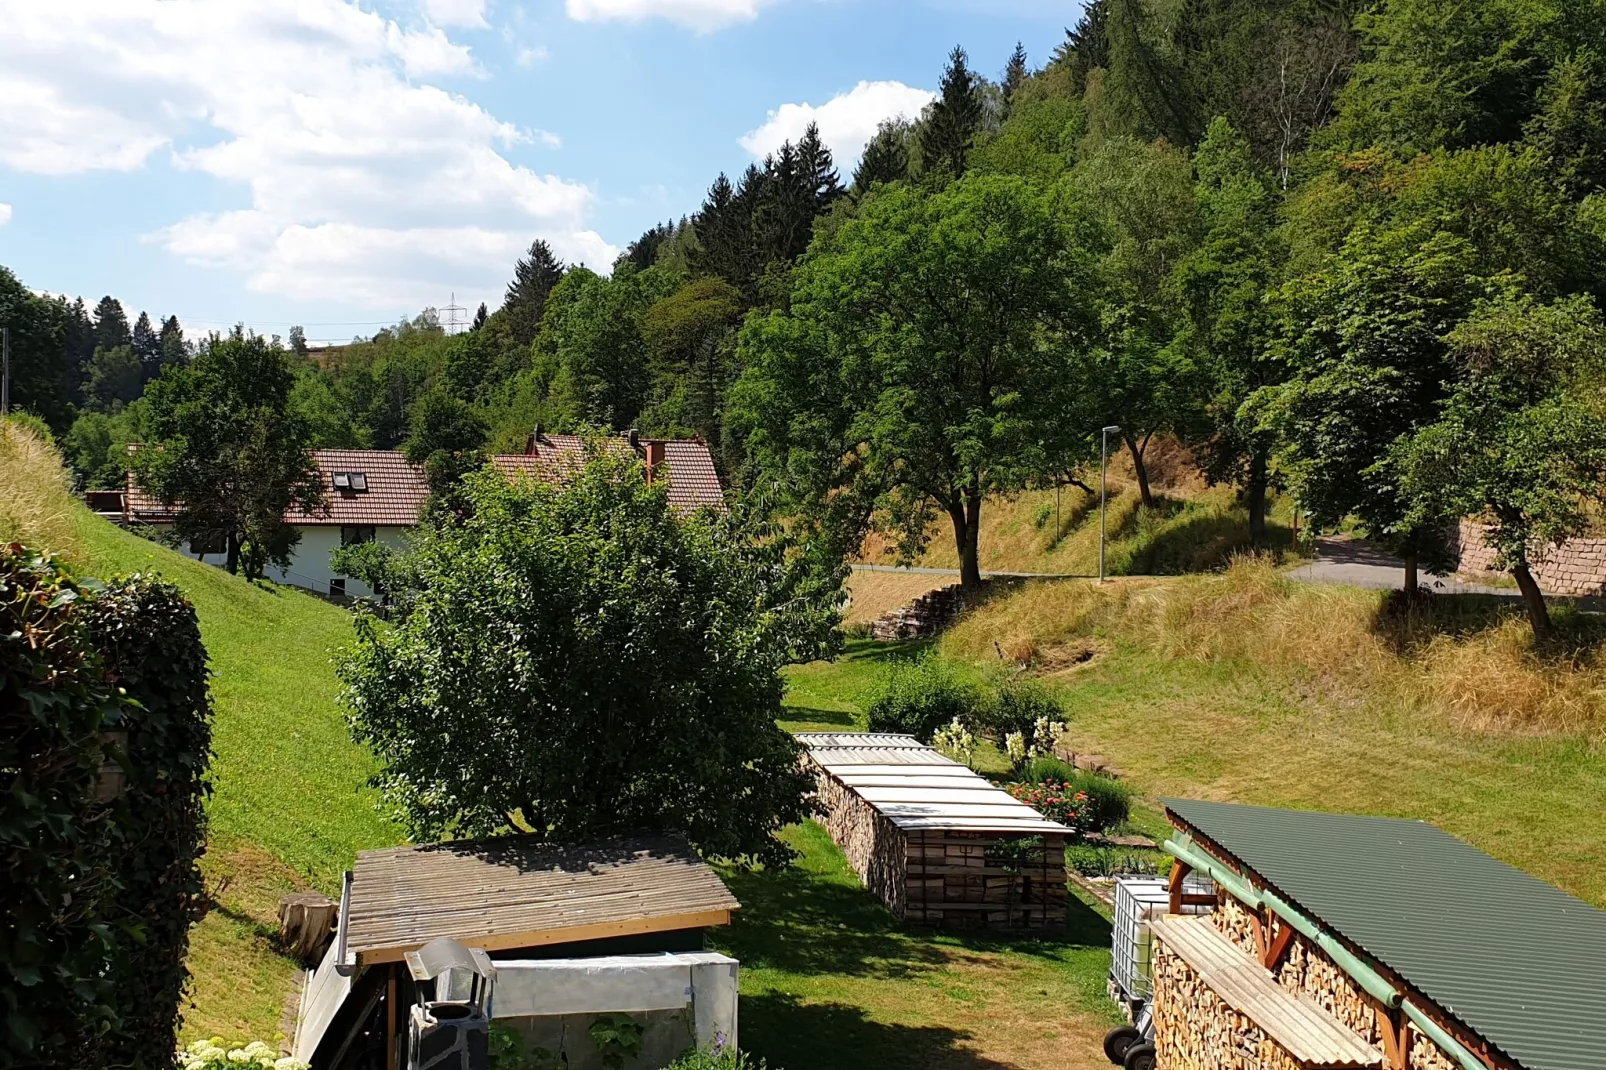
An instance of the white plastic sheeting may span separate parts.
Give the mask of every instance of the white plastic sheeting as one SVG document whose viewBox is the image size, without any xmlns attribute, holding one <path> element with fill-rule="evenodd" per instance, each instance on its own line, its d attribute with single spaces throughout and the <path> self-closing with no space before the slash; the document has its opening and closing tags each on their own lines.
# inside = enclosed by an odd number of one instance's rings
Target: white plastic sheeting
<svg viewBox="0 0 1606 1070">
<path fill-rule="evenodd" d="M 541 1019 L 553 1023 L 565 1017 L 621 1013 L 675 1012 L 697 1047 L 737 1044 L 739 962 L 718 953 L 666 953 L 549 960 L 497 960 L 491 1010 L 494 1020 L 515 1020 L 528 1035 L 541 1035 Z M 466 999 L 470 975 L 455 970 L 441 979 L 445 999 Z"/>
</svg>

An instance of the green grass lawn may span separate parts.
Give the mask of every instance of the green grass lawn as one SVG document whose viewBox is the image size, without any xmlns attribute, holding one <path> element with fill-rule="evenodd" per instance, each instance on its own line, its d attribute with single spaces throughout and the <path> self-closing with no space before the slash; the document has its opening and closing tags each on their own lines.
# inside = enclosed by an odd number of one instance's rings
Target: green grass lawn
<svg viewBox="0 0 1606 1070">
<path fill-rule="evenodd" d="M 1104 995 L 1110 933 L 1107 919 L 1076 898 L 1062 938 L 1006 940 L 933 934 L 901 926 L 862 885 L 820 825 L 810 822 L 785 834 L 801 856 L 796 866 L 776 872 L 722 874 L 743 906 L 731 928 L 715 932 L 713 943 L 742 962 L 741 1045 L 786 1070 L 1046 1069 L 1107 1067 L 1098 1046 L 1104 1030 L 1117 1019 Z"/>
<path fill-rule="evenodd" d="M 365 783 L 375 767 L 371 755 L 351 740 L 337 704 L 338 685 L 329 657 L 352 636 L 351 617 L 345 610 L 294 589 L 250 584 L 211 565 L 194 562 L 80 509 L 76 523 L 88 557 L 87 572 L 104 577 L 135 571 L 152 572 L 177 585 L 195 606 L 211 664 L 214 707 L 209 843 L 203 865 L 215 907 L 193 933 L 189 963 L 194 981 L 184 1023 L 185 1040 L 212 1035 L 273 1040 L 284 1027 L 285 1007 L 298 966 L 275 949 L 277 902 L 283 893 L 312 887 L 337 896 L 341 877 L 359 850 L 402 843 L 404 833 L 376 810 L 377 795 Z"/>
</svg>

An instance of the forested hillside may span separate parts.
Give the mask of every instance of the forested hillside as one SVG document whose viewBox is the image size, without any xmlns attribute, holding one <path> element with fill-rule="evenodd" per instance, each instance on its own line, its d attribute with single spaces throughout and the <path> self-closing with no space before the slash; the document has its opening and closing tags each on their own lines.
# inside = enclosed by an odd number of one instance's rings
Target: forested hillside
<svg viewBox="0 0 1606 1070">
<path fill-rule="evenodd" d="M 884 123 L 848 177 L 814 129 L 736 176 L 714 175 L 702 205 L 639 236 L 608 270 L 561 264 L 541 240 L 514 266 L 502 308 L 480 310 L 470 331 L 447 335 L 431 312 L 347 345 L 309 351 L 298 329 L 279 348 L 292 372 L 285 447 L 405 448 L 417 459 L 519 448 L 531 430 L 594 426 L 706 438 L 731 484 L 839 557 L 857 554 L 871 531 L 897 558 L 916 560 L 942 531 L 967 584 L 979 581 L 989 503 L 1024 491 L 1090 487 L 1102 441 L 1124 456 L 1142 512 L 1159 508 L 1146 468 L 1152 441 L 1184 442 L 1202 479 L 1237 496 L 1251 546 L 1267 546 L 1267 497 L 1284 490 L 1320 529 L 1348 522 L 1416 566 L 1449 564 L 1445 534 L 1461 516 L 1479 517 L 1524 595 L 1536 636 L 1553 631 L 1528 556 L 1585 527 L 1606 478 L 1601 280 L 1606 277 L 1606 7 L 1600 0 L 1294 0 L 1091 0 L 1052 57 L 995 57 L 947 56 L 937 98 L 917 121 Z M 94 308 L 33 296 L 6 274 L 0 297 L 18 343 L 17 400 L 49 421 L 86 484 L 115 480 L 130 440 L 168 441 L 142 387 L 193 359 L 176 320 L 134 322 L 111 297 Z"/>
</svg>

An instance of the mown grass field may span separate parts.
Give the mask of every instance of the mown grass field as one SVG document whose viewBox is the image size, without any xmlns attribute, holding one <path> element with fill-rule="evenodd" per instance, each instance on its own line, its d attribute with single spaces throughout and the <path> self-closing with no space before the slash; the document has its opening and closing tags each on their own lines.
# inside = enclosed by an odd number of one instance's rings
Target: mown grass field
<svg viewBox="0 0 1606 1070">
<path fill-rule="evenodd" d="M 213 566 L 197 563 L 79 509 L 75 521 L 89 574 L 105 576 L 136 571 L 152 572 L 179 586 L 196 607 L 211 664 L 214 708 L 210 842 L 203 866 L 216 906 L 193 933 L 190 966 L 195 981 L 183 1028 L 186 1039 L 215 1035 L 273 1040 L 280 1033 L 297 966 L 275 950 L 277 903 L 285 892 L 311 888 L 338 895 L 341 874 L 360 850 L 403 842 L 403 831 L 380 815 L 366 782 L 375 767 L 371 755 L 351 741 L 336 703 L 338 688 L 330 656 L 352 636 L 348 612 L 291 588 L 249 584 Z"/>
</svg>

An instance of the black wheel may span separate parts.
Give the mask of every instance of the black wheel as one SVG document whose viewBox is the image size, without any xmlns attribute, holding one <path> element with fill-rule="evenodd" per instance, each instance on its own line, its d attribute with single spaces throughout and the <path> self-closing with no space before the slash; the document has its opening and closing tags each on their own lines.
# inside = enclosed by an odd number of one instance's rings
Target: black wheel
<svg viewBox="0 0 1606 1070">
<path fill-rule="evenodd" d="M 1153 1044 L 1145 1042 L 1136 1044 L 1130 1047 L 1125 1054 L 1124 1065 L 1125 1070 L 1154 1070 L 1156 1063 L 1156 1050 Z"/>
<path fill-rule="evenodd" d="M 1104 1052 L 1111 1063 L 1117 1066 L 1123 1066 L 1129 1050 L 1141 1040 L 1141 1032 L 1133 1025 L 1122 1025 L 1111 1029 L 1104 1038 Z"/>
</svg>

